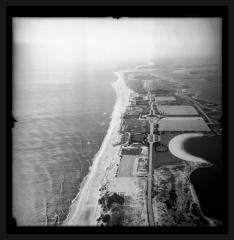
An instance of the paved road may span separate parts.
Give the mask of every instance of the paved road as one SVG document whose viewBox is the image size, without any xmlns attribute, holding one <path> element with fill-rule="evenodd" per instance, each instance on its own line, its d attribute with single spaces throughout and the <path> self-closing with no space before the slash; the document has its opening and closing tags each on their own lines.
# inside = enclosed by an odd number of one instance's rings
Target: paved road
<svg viewBox="0 0 234 240">
<path fill-rule="evenodd" d="M 152 152 L 153 144 L 151 141 L 150 146 L 149 161 L 149 165 L 148 182 L 148 194 L 147 198 L 148 214 L 148 218 L 149 224 L 150 226 L 154 226 L 155 225 L 154 222 L 153 212 L 152 203 Z"/>
<path fill-rule="evenodd" d="M 155 141 L 155 137 L 153 133 L 154 131 L 154 117 L 149 117 L 150 130 L 150 134 L 148 135 L 149 149 L 149 166 L 148 177 L 148 181 L 147 190 L 148 188 L 147 205 L 148 217 L 149 225 L 151 226 L 155 226 L 153 213 L 152 202 L 152 180 L 153 182 L 152 175 L 152 158 L 153 144 Z M 153 109 L 153 105 L 151 101 L 151 106 L 150 115 L 152 110 L 154 115 L 155 113 Z"/>
</svg>

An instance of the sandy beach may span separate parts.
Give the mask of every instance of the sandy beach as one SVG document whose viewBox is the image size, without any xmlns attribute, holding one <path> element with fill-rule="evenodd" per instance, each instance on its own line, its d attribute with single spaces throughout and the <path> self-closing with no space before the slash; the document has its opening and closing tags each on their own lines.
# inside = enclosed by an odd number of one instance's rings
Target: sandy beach
<svg viewBox="0 0 234 240">
<path fill-rule="evenodd" d="M 97 153 L 94 158 L 93 164 L 90 171 L 81 187 L 80 191 L 76 197 L 73 201 L 68 213 L 67 219 L 63 223 L 63 225 L 92 226 L 96 226 L 96 220 L 99 215 L 99 207 L 98 200 L 100 196 L 100 187 L 114 177 L 117 169 L 117 164 L 120 158 L 118 154 L 120 149 L 120 145 L 115 145 L 120 139 L 120 135 L 118 132 L 120 128 L 121 124 L 121 117 L 123 113 L 124 113 L 129 102 L 130 93 L 130 89 L 126 85 L 124 81 L 124 71 L 120 72 L 114 72 L 118 80 L 112 83 L 117 95 L 116 102 L 112 114 L 112 118 L 107 134 L 104 139 L 101 147 Z"/>
<path fill-rule="evenodd" d="M 203 159 L 192 155 L 185 151 L 184 147 L 184 143 L 190 138 L 197 137 L 205 136 L 204 135 L 203 133 L 184 133 L 186 134 L 181 134 L 177 136 L 172 139 L 171 140 L 168 145 L 170 152 L 178 158 L 182 159 L 183 160 L 194 162 L 204 163 L 208 163 L 207 161 Z"/>
</svg>

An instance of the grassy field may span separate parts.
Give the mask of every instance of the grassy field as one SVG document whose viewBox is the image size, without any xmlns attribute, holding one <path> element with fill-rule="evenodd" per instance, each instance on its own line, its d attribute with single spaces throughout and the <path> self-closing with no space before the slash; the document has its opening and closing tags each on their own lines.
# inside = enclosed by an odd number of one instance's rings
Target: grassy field
<svg viewBox="0 0 234 240">
<path fill-rule="evenodd" d="M 153 168 L 157 168 L 161 166 L 171 165 L 175 164 L 179 164 L 182 163 L 183 160 L 181 160 L 170 153 L 169 151 L 165 152 L 156 152 L 154 146 L 153 148 L 153 156 L 152 160 L 153 164 Z M 167 133 L 163 135 L 161 135 L 161 143 L 166 146 L 168 146 L 168 144 L 172 138 L 179 134 L 177 133 Z"/>
<path fill-rule="evenodd" d="M 133 177 L 133 170 L 136 157 L 134 156 L 125 156 L 127 155 L 123 156 L 120 162 L 120 165 L 119 165 L 117 177 Z"/>
</svg>

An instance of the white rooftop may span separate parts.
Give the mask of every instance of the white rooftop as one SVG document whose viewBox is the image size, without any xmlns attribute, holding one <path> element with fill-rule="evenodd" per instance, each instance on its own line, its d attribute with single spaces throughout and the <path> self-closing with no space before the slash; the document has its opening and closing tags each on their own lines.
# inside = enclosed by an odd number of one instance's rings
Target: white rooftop
<svg viewBox="0 0 234 240">
<path fill-rule="evenodd" d="M 162 114 L 169 115 L 199 115 L 199 114 L 196 109 L 192 106 L 188 105 L 176 105 L 172 106 L 168 105 L 159 105 L 161 106 L 157 106 L 158 111 Z"/>
<path fill-rule="evenodd" d="M 203 132 L 210 131 L 210 129 L 207 125 L 203 118 L 199 117 L 168 117 L 161 119 L 159 122 L 159 131 L 190 131 Z"/>
</svg>

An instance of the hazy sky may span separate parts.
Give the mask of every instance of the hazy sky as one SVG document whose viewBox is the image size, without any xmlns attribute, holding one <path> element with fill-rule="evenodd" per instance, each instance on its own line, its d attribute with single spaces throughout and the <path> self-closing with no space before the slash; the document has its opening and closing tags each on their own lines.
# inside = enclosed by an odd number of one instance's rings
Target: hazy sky
<svg viewBox="0 0 234 240">
<path fill-rule="evenodd" d="M 217 18 L 123 18 L 118 20 L 110 18 L 14 18 L 14 41 L 17 43 L 24 43 L 32 45 L 37 51 L 37 57 L 50 61 L 64 62 L 68 63 L 78 59 L 82 59 L 88 61 L 108 61 L 125 59 L 126 60 L 136 59 L 143 60 L 148 60 L 159 57 L 200 57 L 219 56 L 221 49 L 221 19 Z"/>
</svg>

